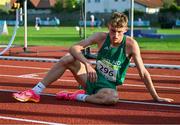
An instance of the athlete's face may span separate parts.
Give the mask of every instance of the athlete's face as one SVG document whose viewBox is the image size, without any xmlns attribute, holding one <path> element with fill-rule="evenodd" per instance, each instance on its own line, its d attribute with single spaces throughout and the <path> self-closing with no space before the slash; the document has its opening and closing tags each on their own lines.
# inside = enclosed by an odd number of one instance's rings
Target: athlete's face
<svg viewBox="0 0 180 125">
<path fill-rule="evenodd" d="M 109 29 L 110 39 L 112 44 L 115 45 L 121 42 L 123 38 L 124 34 L 127 30 L 127 27 L 118 28 L 114 27 L 113 28 L 110 24 L 108 27 Z"/>
</svg>

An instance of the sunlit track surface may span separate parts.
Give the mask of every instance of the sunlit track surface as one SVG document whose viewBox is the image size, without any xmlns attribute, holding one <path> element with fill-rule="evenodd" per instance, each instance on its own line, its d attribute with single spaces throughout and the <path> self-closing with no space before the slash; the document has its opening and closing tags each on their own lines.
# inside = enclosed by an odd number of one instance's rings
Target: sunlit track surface
<svg viewBox="0 0 180 125">
<path fill-rule="evenodd" d="M 124 85 L 118 87 L 118 91 L 120 99 L 119 103 L 113 106 L 109 106 L 90 104 L 82 102 L 69 101 L 61 100 L 56 100 L 55 95 L 58 92 L 62 90 L 74 91 L 77 90 L 78 83 L 75 80 L 70 72 L 71 71 L 66 71 L 64 75 L 59 79 L 47 88 L 41 96 L 41 101 L 38 103 L 21 103 L 12 98 L 12 93 L 14 92 L 21 91 L 32 88 L 37 82 L 43 78 L 48 71 L 55 63 L 47 63 L 19 61 L 9 61 L 1 60 L 0 63 L 0 118 L 0 124 L 180 124 L 180 79 L 180 71 L 176 69 L 154 69 L 148 68 L 148 70 L 151 74 L 153 81 L 155 87 L 160 96 L 165 97 L 173 98 L 175 102 L 169 103 L 158 103 L 153 101 L 148 91 L 140 79 L 136 68 L 129 68 L 126 79 Z M 179 65 L 179 61 L 173 61 L 170 65 Z M 162 60 L 156 60 L 162 64 L 169 64 Z M 149 63 L 153 63 L 153 60 L 145 60 Z"/>
<path fill-rule="evenodd" d="M 0 60 L 5 60 L 24 61 L 39 62 L 55 63 L 59 62 L 59 59 L 42 58 L 24 57 L 20 57 L 6 56 L 0 56 Z M 153 68 L 168 69 L 180 69 L 180 65 L 171 65 L 165 64 L 167 65 L 163 64 L 145 64 L 143 65 L 147 68 Z M 128 66 L 132 67 L 136 67 L 137 66 L 133 63 L 129 63 L 131 64 Z M 94 61 L 89 61 L 93 64 L 96 64 L 96 62 Z"/>
</svg>

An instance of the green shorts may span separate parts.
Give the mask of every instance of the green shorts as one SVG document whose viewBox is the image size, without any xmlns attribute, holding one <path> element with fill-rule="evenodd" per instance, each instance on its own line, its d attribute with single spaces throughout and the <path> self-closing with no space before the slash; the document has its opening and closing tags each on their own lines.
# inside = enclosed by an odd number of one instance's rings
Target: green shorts
<svg viewBox="0 0 180 125">
<path fill-rule="evenodd" d="M 91 95 L 92 94 L 96 94 L 100 89 L 105 88 L 110 88 L 116 90 L 116 85 L 112 83 L 108 82 L 109 83 L 105 82 L 107 83 L 101 83 L 103 82 L 99 83 L 99 82 L 92 83 L 88 80 L 86 83 L 86 90 L 85 88 L 86 94 Z"/>
</svg>

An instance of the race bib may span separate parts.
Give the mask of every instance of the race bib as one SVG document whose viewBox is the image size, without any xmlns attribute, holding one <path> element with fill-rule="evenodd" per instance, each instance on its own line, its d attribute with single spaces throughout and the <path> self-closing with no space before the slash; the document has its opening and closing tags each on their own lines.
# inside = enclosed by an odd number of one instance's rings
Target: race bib
<svg viewBox="0 0 180 125">
<path fill-rule="evenodd" d="M 105 78 L 109 80 L 110 81 L 116 82 L 116 78 L 118 71 L 119 66 L 115 65 L 113 65 L 110 63 L 104 60 L 102 61 L 98 60 L 97 63 L 97 69 L 101 74 L 105 76 Z"/>
</svg>

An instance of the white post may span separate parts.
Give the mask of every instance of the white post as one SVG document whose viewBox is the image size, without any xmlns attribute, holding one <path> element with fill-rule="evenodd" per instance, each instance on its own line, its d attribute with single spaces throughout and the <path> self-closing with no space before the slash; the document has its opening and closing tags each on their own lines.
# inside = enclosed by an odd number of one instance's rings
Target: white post
<svg viewBox="0 0 180 125">
<path fill-rule="evenodd" d="M 84 39 L 86 39 L 86 0 L 84 0 Z"/>
<path fill-rule="evenodd" d="M 18 10 L 20 10 L 19 15 L 20 17 L 19 21 L 23 21 L 23 11 L 22 7 Z"/>
<path fill-rule="evenodd" d="M 87 0 L 84 0 L 84 38 L 85 40 L 87 36 L 86 31 L 87 27 L 86 22 L 87 18 L 86 20 L 87 16 L 86 7 L 87 5 L 86 4 Z M 90 53 L 90 47 L 88 47 L 85 49 L 85 53 L 84 53 L 87 57 Z"/>
<path fill-rule="evenodd" d="M 131 31 L 130 34 L 132 38 L 134 35 L 133 31 L 134 21 L 134 0 L 131 0 L 131 29 L 130 29 Z"/>
<path fill-rule="evenodd" d="M 25 0 L 24 3 L 24 51 L 26 51 L 27 47 L 27 0 Z"/>
</svg>

